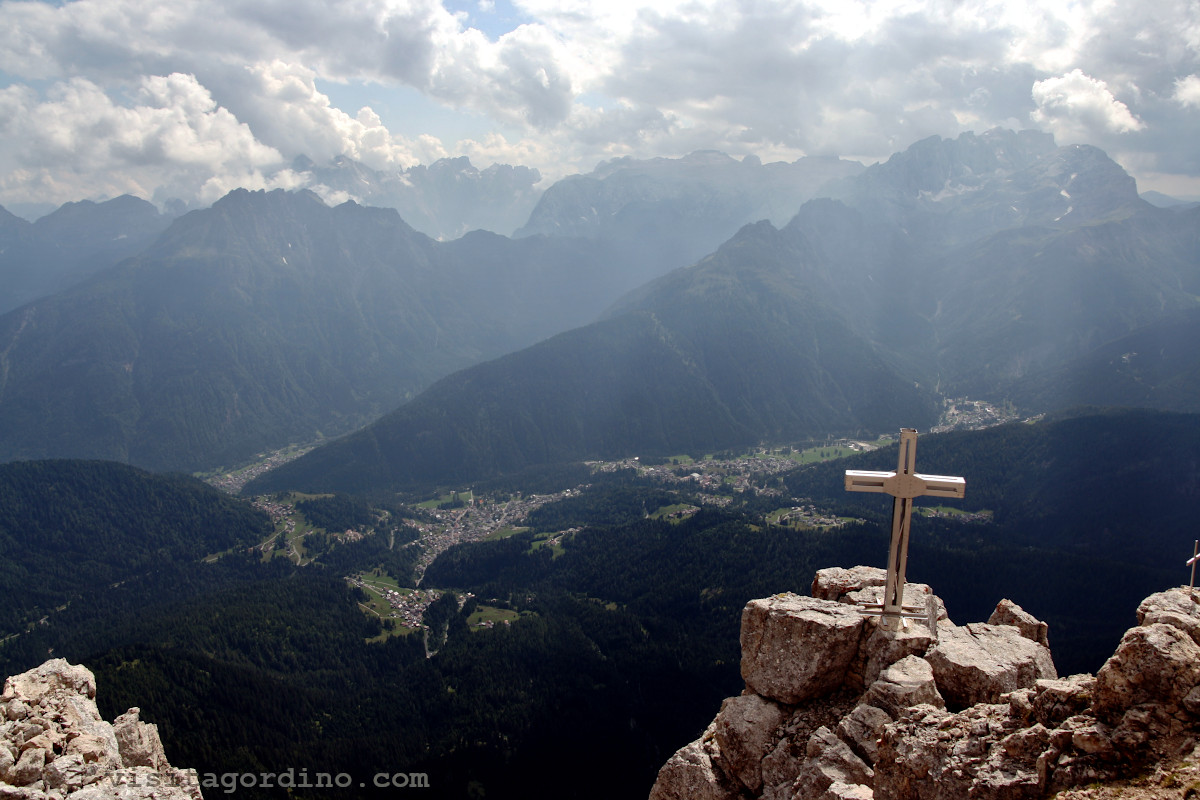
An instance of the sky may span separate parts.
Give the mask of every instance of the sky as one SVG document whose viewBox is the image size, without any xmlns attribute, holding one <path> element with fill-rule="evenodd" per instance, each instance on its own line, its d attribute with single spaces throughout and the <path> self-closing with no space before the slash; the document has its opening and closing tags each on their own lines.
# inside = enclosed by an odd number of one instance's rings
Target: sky
<svg viewBox="0 0 1200 800">
<path fill-rule="evenodd" d="M 127 192 L 158 203 L 209 204 L 234 188 L 298 188 L 307 178 L 290 167 L 299 154 L 321 163 L 341 154 L 386 171 L 465 154 L 479 169 L 496 162 L 537 167 L 545 184 L 613 157 L 677 157 L 702 148 L 771 161 L 833 155 L 872 163 L 933 134 L 946 137 L 998 127 L 1051 131 L 1060 143 L 1100 146 L 1137 178 L 1139 189 L 1200 197 L 1200 0 L 653 0 L 67 0 L 0 0 L 0 205 L 107 199 Z"/>
</svg>

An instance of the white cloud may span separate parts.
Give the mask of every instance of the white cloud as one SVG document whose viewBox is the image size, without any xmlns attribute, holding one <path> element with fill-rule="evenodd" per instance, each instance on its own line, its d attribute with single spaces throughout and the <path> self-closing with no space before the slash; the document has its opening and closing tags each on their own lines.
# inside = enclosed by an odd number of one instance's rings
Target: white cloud
<svg viewBox="0 0 1200 800">
<path fill-rule="evenodd" d="M 330 104 L 329 98 L 316 89 L 314 71 L 299 65 L 276 61 L 249 66 L 245 71 L 245 81 L 238 89 L 240 118 L 247 122 L 257 136 L 289 156 L 306 155 L 320 163 L 341 154 L 362 162 L 375 169 L 402 169 L 446 154 L 439 141 L 428 139 L 411 141 L 388 130 L 374 111 L 368 107 L 360 108 L 354 117 Z"/>
<path fill-rule="evenodd" d="M 256 140 L 248 128 L 215 102 L 209 93 L 189 74 L 145 77 L 138 90 L 135 103 L 119 106 L 99 86 L 81 77 L 53 85 L 44 101 L 26 87 L 12 86 L 0 91 L 0 147 L 3 153 L 0 197 L 38 196 L 52 202 L 129 193 L 150 197 L 161 193 L 212 202 L 228 187 L 289 183 L 287 174 L 268 179 L 265 174 L 276 172 L 282 161 L 280 153 Z"/>
<path fill-rule="evenodd" d="M 1127 106 L 1112 95 L 1105 82 L 1086 75 L 1078 68 L 1064 75 L 1039 81 L 1033 85 L 1032 96 L 1037 108 L 1030 114 L 1034 122 L 1049 129 L 1064 141 L 1079 141 L 1094 133 L 1128 133 L 1141 130 L 1145 125 L 1131 113 Z"/>
<path fill-rule="evenodd" d="M 145 90 L 147 76 L 193 75 L 215 107 L 187 112 L 201 141 L 203 114 L 225 115 L 286 162 L 302 153 L 319 161 L 341 153 L 384 170 L 452 155 L 522 159 L 548 176 L 589 168 L 615 155 L 678 155 L 699 147 L 788 159 L 815 152 L 880 159 L 922 137 L 1031 122 L 1068 140 L 1122 148 L 1162 171 L 1198 169 L 1192 109 L 1200 102 L 1200 5 L 1193 0 L 1158 0 L 1153 4 L 1098 0 L 719 0 L 513 0 L 523 24 L 499 35 L 468 28 L 469 13 L 452 14 L 437 0 L 349 0 L 332 7 L 326 0 L 78 0 L 60 5 L 22 0 L 0 0 L 0 66 L 25 108 L 62 102 L 48 96 L 28 99 L 19 84 L 49 79 L 58 87 L 83 78 L 115 108 L 151 107 L 147 99 L 123 99 Z M 396 86 L 425 95 L 428 110 L 443 108 L 458 121 L 443 128 L 423 127 L 387 103 Z M 321 90 L 337 85 L 371 86 L 370 107 L 336 107 Z M 109 128 L 114 151 L 129 147 L 121 130 Z M 474 3 L 496 23 L 492 0 Z M 180 159 L 203 158 L 184 146 Z M 438 125 L 437 112 L 419 118 Z"/>
<path fill-rule="evenodd" d="M 1200 108 L 1200 75 L 1192 74 L 1175 81 L 1173 99 L 1181 105 Z"/>
</svg>

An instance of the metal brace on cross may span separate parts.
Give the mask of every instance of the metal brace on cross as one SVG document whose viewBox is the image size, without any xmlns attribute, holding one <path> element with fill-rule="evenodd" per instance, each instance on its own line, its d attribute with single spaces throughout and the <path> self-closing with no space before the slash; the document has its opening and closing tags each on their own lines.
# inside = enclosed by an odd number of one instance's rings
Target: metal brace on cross
<svg viewBox="0 0 1200 800">
<path fill-rule="evenodd" d="M 900 446 L 897 470 L 893 472 L 845 470 L 845 489 L 849 491 L 885 493 L 894 496 L 891 538 L 885 590 L 882 604 L 864 604 L 863 613 L 881 615 L 884 629 L 899 630 L 905 618 L 925 619 L 936 636 L 936 618 L 931 604 L 926 610 L 903 604 L 907 556 L 913 498 L 920 496 L 932 496 L 946 498 L 961 498 L 965 496 L 965 478 L 959 477 L 918 474 L 915 470 L 917 433 L 915 429 L 903 428 L 900 434 Z"/>
</svg>

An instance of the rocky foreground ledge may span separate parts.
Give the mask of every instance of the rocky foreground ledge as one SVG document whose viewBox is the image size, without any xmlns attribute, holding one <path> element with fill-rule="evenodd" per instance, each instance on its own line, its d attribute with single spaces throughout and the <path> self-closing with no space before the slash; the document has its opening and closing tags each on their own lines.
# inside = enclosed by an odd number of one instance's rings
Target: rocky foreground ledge
<svg viewBox="0 0 1200 800">
<path fill-rule="evenodd" d="M 1180 776 L 1196 779 L 1194 764 L 1168 774 L 1163 765 L 1195 752 L 1200 729 L 1200 600 L 1187 589 L 1174 589 L 1147 597 L 1138 608 L 1138 626 L 1127 631 L 1114 654 L 1096 675 L 1057 676 L 1048 645 L 1046 625 L 1003 599 L 987 623 L 953 625 L 938 597 L 936 632 L 918 621 L 895 633 L 857 611 L 857 603 L 879 601 L 886 573 L 878 568 L 819 570 L 809 598 L 789 593 L 752 601 L 743 610 L 741 634 L 743 693 L 727 700 L 701 737 L 677 751 L 661 769 L 649 800 L 962 800 L 1031 800 L 1062 791 L 1061 798 L 1107 797 L 1102 784 L 1155 766 L 1159 786 L 1179 785 L 1169 794 L 1119 794 L 1123 797 L 1187 797 L 1200 792 L 1200 780 L 1186 789 Z M 907 584 L 906 601 L 931 593 L 927 585 Z"/>
<path fill-rule="evenodd" d="M 139 721 L 139 709 L 131 709 L 110 724 L 102 719 L 95 703 L 96 685 L 94 676 L 86 667 L 69 665 L 64 659 L 53 659 L 31 671 L 7 678 L 0 700 L 0 800 L 101 800 L 107 798 L 173 800 L 202 800 L 196 771 L 175 769 L 168 763 L 155 725 Z"/>
</svg>

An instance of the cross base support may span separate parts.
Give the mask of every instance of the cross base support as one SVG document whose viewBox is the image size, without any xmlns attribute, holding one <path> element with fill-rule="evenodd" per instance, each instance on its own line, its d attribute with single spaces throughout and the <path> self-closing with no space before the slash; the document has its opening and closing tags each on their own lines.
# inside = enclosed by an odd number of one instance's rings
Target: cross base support
<svg viewBox="0 0 1200 800">
<path fill-rule="evenodd" d="M 859 613 L 865 616 L 873 616 L 880 617 L 882 627 L 886 630 L 897 631 L 907 627 L 907 620 L 914 619 L 924 622 L 935 642 L 938 640 L 937 615 L 937 606 L 932 596 L 928 596 L 924 610 L 919 606 L 905 605 L 899 608 L 887 608 L 881 603 L 860 603 Z"/>
</svg>

